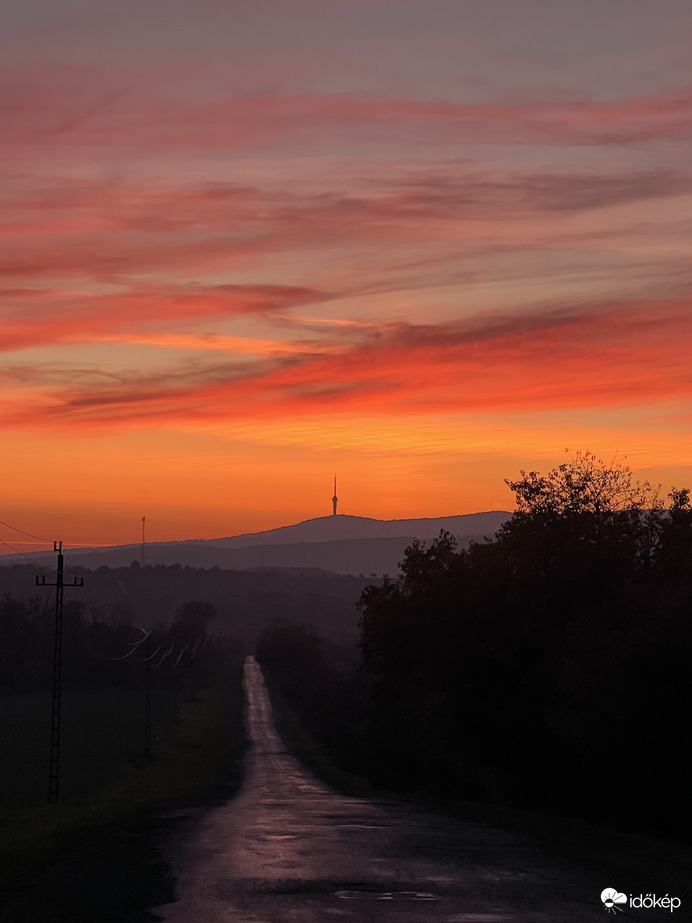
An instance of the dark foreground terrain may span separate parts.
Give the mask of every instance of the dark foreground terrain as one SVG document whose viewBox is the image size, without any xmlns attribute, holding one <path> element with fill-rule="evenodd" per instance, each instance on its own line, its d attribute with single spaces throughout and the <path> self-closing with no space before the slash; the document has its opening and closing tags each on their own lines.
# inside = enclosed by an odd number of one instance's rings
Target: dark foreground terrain
<svg viewBox="0 0 692 923">
<path fill-rule="evenodd" d="M 244 783 L 238 796 L 223 806 L 197 814 L 176 829 L 167 851 L 177 882 L 177 901 L 151 909 L 156 918 L 171 923 L 237 921 L 245 923 L 279 923 L 288 920 L 315 923 L 329 919 L 422 921 L 591 921 L 607 914 L 599 896 L 605 887 L 626 888 L 630 882 L 612 881 L 609 870 L 602 873 L 559 859 L 528 834 L 452 819 L 401 802 L 345 797 L 321 784 L 287 752 L 273 726 L 270 703 L 259 667 L 251 658 L 246 665 L 246 688 L 251 741 Z M 648 920 L 670 919 L 670 911 L 628 911 Z M 641 882 L 645 894 L 662 884 L 670 895 L 675 893 L 674 882 Z M 675 920 L 687 919 L 684 906 L 675 912 Z"/>
<path fill-rule="evenodd" d="M 81 805 L 52 805 L 2 813 L 1 823 L 0 922 L 5 923 L 127 923 L 236 920 L 251 923 L 332 919 L 422 921 L 596 920 L 608 918 L 599 894 L 607 886 L 631 894 L 678 895 L 684 903 L 675 913 L 626 908 L 622 920 L 688 919 L 692 859 L 684 847 L 545 815 L 485 805 L 440 803 L 441 812 L 377 794 L 361 780 L 338 773 L 328 776 L 361 794 L 348 798 L 320 783 L 287 750 L 274 729 L 266 688 L 257 664 L 248 662 L 245 680 L 251 745 L 245 760 L 244 783 L 236 796 L 244 737 L 240 723 L 240 686 L 235 676 L 185 708 L 178 733 L 153 762 L 110 792 L 110 800 Z"/>
<path fill-rule="evenodd" d="M 122 771 L 119 779 L 86 800 L 48 804 L 0 807 L 0 922 L 12 923 L 137 923 L 153 919 L 145 908 L 174 898 L 174 879 L 160 844 L 175 837 L 178 812 L 228 800 L 238 788 L 245 742 L 241 688 L 242 662 L 231 657 L 221 668 L 213 684 L 180 707 L 178 721 L 167 739 L 154 747 L 152 760 L 141 760 Z"/>
</svg>

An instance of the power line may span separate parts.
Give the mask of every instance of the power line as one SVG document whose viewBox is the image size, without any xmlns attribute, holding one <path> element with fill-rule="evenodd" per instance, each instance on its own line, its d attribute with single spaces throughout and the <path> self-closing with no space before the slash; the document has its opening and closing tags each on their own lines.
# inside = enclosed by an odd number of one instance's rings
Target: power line
<svg viewBox="0 0 692 923">
<path fill-rule="evenodd" d="M 37 540 L 42 543 L 52 545 L 54 541 L 37 536 L 33 534 L 17 528 L 8 523 L 4 521 L 0 520 L 0 524 L 18 533 Z"/>
<path fill-rule="evenodd" d="M 153 654 L 151 654 L 144 658 L 136 658 L 134 659 L 141 663 L 146 663 L 150 661 L 155 657 L 156 657 L 161 649 L 162 645 L 159 645 L 156 649 Z"/>
<path fill-rule="evenodd" d="M 16 554 L 19 555 L 24 554 L 21 552 L 9 543 L 5 541 L 6 540 L 0 538 L 0 542 Z"/>
<path fill-rule="evenodd" d="M 98 613 L 100 608 L 99 603 L 91 592 L 88 585 L 85 587 L 87 595 L 91 601 L 92 605 L 92 618 L 94 617 L 94 613 Z M 66 548 L 64 548 L 64 553 L 69 563 L 72 570 L 77 570 L 81 566 L 73 562 Z M 70 574 L 68 576 L 75 577 L 78 575 Z"/>
<path fill-rule="evenodd" d="M 28 573 L 18 572 L 14 570 L 8 570 L 4 569 L 2 575 L 3 579 L 7 577 L 12 578 L 25 578 L 34 581 L 36 576 L 36 573 Z"/>
<path fill-rule="evenodd" d="M 164 653 L 158 663 L 154 664 L 154 667 L 158 667 L 162 665 L 165 660 L 170 656 L 174 649 L 175 645 L 175 639 L 170 646 Z"/>
<path fill-rule="evenodd" d="M 36 562 L 30 558 L 28 554 L 17 549 L 12 545 L 8 542 L 0 538 L 0 543 L 4 545 L 12 551 L 16 555 L 26 559 L 33 567 L 36 567 Z M 35 553 L 45 554 L 45 552 L 37 552 Z M 0 563 L 1 565 L 1 558 Z"/>
<path fill-rule="evenodd" d="M 20 529 L 1 519 L 0 524 L 11 530 L 27 537 L 35 539 L 39 542 L 54 546 L 56 544 L 52 541 Z M 0 537 L 0 543 L 9 549 L 16 555 L 26 559 L 33 567 L 36 567 L 36 562 L 32 560 L 26 552 L 21 551 L 5 540 Z M 42 551 L 32 553 L 39 554 L 46 554 Z M 29 577 L 34 575 L 25 575 Z"/>
<path fill-rule="evenodd" d="M 111 657 L 94 650 L 88 644 L 84 644 L 93 655 L 105 660 L 112 662 L 118 662 L 123 661 L 133 656 L 136 652 L 140 645 L 149 639 L 152 631 L 146 632 L 142 629 L 140 629 L 145 634 L 138 642 L 131 642 L 124 639 L 118 639 L 131 646 L 132 649 L 123 655 L 118 657 Z M 139 658 L 134 658 L 135 660 L 139 660 Z M 160 649 L 160 645 L 157 651 Z"/>
</svg>

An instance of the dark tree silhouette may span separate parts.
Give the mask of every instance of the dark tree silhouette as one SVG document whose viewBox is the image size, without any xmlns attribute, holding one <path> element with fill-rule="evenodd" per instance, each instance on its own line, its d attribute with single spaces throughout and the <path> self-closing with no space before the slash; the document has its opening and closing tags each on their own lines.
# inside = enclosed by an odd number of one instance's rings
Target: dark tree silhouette
<svg viewBox="0 0 692 923">
<path fill-rule="evenodd" d="M 370 713 L 371 775 L 377 780 L 407 788 L 422 785 L 467 798 L 481 798 L 574 812 L 659 831 L 681 833 L 689 820 L 683 751 L 673 745 L 661 751 L 660 740 L 676 740 L 682 722 L 690 721 L 691 691 L 688 677 L 692 648 L 692 510 L 687 489 L 672 491 L 667 509 L 649 483 L 639 484 L 624 464 L 606 465 L 590 453 L 580 453 L 545 476 L 533 471 L 507 483 L 517 496 L 517 510 L 494 541 L 457 551 L 451 537 L 442 536 L 428 548 L 416 541 L 407 550 L 398 579 L 365 589 L 360 601 L 360 644 L 364 665 L 374 680 Z M 604 740 L 612 730 L 615 742 L 604 760 Z"/>
</svg>

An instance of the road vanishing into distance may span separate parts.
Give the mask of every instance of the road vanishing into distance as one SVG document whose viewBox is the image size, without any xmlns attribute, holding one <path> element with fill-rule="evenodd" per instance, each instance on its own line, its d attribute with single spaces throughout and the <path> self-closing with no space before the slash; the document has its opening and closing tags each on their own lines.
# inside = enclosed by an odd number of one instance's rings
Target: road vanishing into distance
<svg viewBox="0 0 692 923">
<path fill-rule="evenodd" d="M 251 745 L 247 755 L 244 784 L 234 799 L 180 824 L 168 855 L 177 879 L 178 901 L 149 911 L 169 923 L 217 923 L 235 921 L 246 923 L 312 923 L 364 921 L 491 923 L 506 921 L 595 921 L 608 918 L 599 893 L 612 882 L 595 882 L 591 876 L 548 857 L 531 837 L 444 817 L 395 801 L 359 799 L 338 794 L 320 782 L 287 752 L 273 725 L 271 707 L 260 667 L 249 657 L 244 669 Z"/>
</svg>

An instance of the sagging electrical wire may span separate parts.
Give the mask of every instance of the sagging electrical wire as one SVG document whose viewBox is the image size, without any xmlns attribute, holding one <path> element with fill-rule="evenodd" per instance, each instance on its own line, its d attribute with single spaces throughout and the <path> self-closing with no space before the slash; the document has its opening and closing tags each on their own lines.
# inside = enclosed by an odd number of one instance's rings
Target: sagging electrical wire
<svg viewBox="0 0 692 923">
<path fill-rule="evenodd" d="M 165 652 L 158 663 L 152 665 L 155 667 L 155 668 L 162 665 L 165 660 L 169 657 L 173 650 L 175 646 L 175 641 L 170 645 L 170 646 Z"/>
<path fill-rule="evenodd" d="M 23 552 L 17 549 L 12 545 L 8 542 L 0 538 L 0 543 L 4 545 L 8 548 L 15 554 L 24 558 L 33 566 L 31 567 L 37 567 L 36 562 L 31 559 L 26 552 Z M 35 575 L 20 575 L 23 576 L 28 576 L 33 579 Z"/>
<path fill-rule="evenodd" d="M 187 644 L 181 650 L 173 666 L 178 666 L 182 657 L 190 647 L 191 639 L 188 640 Z"/>
<path fill-rule="evenodd" d="M 54 541 L 43 538 L 37 536 L 33 534 L 17 528 L 8 523 L 4 521 L 0 520 L 0 524 L 20 534 L 24 535 L 28 537 L 33 538 L 42 543 L 53 544 Z"/>
<path fill-rule="evenodd" d="M 158 655 L 158 653 L 161 649 L 162 645 L 159 645 L 154 653 L 144 658 L 134 658 L 137 662 L 144 663 L 148 662 Z"/>
<path fill-rule="evenodd" d="M 151 635 L 151 631 L 147 632 L 142 628 L 137 626 L 139 630 L 143 632 L 143 636 L 138 642 L 131 642 L 121 639 L 127 644 L 132 645 L 132 649 L 122 656 L 116 657 L 110 657 L 92 649 L 86 642 L 82 642 L 89 652 L 102 659 L 112 662 L 118 662 L 123 661 L 133 656 L 138 649 Z"/>
</svg>

